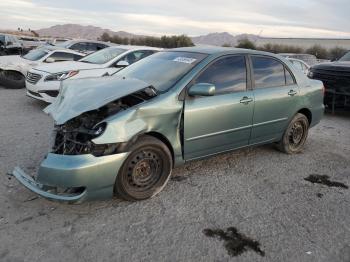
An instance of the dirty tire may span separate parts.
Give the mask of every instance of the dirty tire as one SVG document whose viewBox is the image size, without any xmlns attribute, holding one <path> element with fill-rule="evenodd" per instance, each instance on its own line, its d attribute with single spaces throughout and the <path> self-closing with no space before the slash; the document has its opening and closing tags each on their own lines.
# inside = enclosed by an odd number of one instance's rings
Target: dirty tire
<svg viewBox="0 0 350 262">
<path fill-rule="evenodd" d="M 1 71 L 0 74 L 0 81 L 1 85 L 8 89 L 20 89 L 25 87 L 25 78 L 21 73 L 14 71 Z"/>
<path fill-rule="evenodd" d="M 301 152 L 302 150 L 308 135 L 309 123 L 307 118 L 305 115 L 298 113 L 293 118 L 289 124 L 283 136 L 281 141 L 277 144 L 277 148 L 281 151 L 288 154 L 293 154 Z"/>
<path fill-rule="evenodd" d="M 172 156 L 167 146 L 159 140 L 151 136 L 141 136 L 128 150 L 130 153 L 128 157 L 124 162 L 117 176 L 114 189 L 115 193 L 126 200 L 135 201 L 147 199 L 152 197 L 159 193 L 165 186 L 170 176 L 172 169 Z"/>
</svg>

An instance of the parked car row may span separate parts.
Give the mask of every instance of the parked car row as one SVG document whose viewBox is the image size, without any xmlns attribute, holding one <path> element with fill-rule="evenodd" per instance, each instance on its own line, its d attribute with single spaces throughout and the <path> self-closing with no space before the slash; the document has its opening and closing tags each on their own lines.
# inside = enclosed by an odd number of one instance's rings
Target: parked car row
<svg viewBox="0 0 350 262">
<path fill-rule="evenodd" d="M 41 41 L 33 41 L 36 39 L 23 38 L 24 42 L 20 43 L 16 37 L 11 35 L 0 35 L 0 47 L 2 42 L 5 43 L 0 51 L 5 50 L 0 58 L 0 81 L 1 85 L 10 88 L 24 88 L 25 78 L 29 69 L 36 67 L 42 64 L 65 61 L 76 61 L 80 59 L 84 56 L 111 46 L 116 46 L 113 44 L 99 41 L 81 40 L 70 40 L 53 44 L 49 44 Z M 28 52 L 23 51 L 31 48 L 35 48 Z M 3 36 L 3 42 L 1 40 Z"/>
<path fill-rule="evenodd" d="M 77 61 L 68 61 L 60 63 L 44 64 L 30 70 L 27 75 L 26 81 L 27 95 L 34 98 L 50 103 L 52 103 L 58 95 L 61 81 L 68 79 L 77 79 L 91 77 L 99 77 L 112 75 L 123 68 L 132 64 L 160 50 L 160 49 L 150 47 L 134 46 L 113 46 L 91 54 Z"/>
<path fill-rule="evenodd" d="M 323 114 L 323 85 L 320 81 L 308 79 L 305 74 L 289 61 L 277 55 L 258 51 L 213 47 L 194 47 L 163 50 L 147 47 L 113 46 L 93 53 L 76 62 L 72 61 L 37 65 L 29 70 L 26 81 L 28 96 L 53 103 L 43 110 L 52 116 L 55 123 L 52 148 L 41 164 L 37 176 L 31 177 L 17 166 L 12 173 L 25 187 L 46 198 L 59 201 L 76 202 L 111 197 L 115 194 L 132 201 L 147 199 L 157 194 L 165 187 L 173 168 L 190 161 L 245 147 L 273 143 L 283 152 L 293 154 L 301 152 L 308 135 L 308 130 L 319 122 Z"/>
</svg>

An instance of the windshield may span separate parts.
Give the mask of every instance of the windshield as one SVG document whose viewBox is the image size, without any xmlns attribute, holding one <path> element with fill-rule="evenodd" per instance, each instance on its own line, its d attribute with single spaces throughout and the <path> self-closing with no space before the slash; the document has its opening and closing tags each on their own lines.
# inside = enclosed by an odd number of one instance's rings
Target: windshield
<svg viewBox="0 0 350 262">
<path fill-rule="evenodd" d="M 106 48 L 91 54 L 87 56 L 80 60 L 78 61 L 82 62 L 96 64 L 104 64 L 108 62 L 126 51 L 125 49 L 110 47 L 111 48 Z"/>
<path fill-rule="evenodd" d="M 339 59 L 339 61 L 350 61 L 350 52 L 347 52 L 344 56 Z"/>
<path fill-rule="evenodd" d="M 204 54 L 185 52 L 169 52 L 160 52 L 143 59 L 132 65 L 122 70 L 118 75 L 127 78 L 135 78 L 143 81 L 151 85 L 160 92 L 164 92 L 170 88 L 208 55 Z"/>
<path fill-rule="evenodd" d="M 37 49 L 32 50 L 22 57 L 25 59 L 33 61 L 36 61 L 42 58 L 49 53 L 48 52 L 48 51 L 41 48 L 37 48 Z"/>
</svg>

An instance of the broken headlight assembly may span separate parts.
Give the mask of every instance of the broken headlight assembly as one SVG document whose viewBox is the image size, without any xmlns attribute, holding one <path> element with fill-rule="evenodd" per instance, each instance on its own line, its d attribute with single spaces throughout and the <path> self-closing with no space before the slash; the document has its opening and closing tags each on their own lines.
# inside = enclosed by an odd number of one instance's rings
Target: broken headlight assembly
<svg viewBox="0 0 350 262">
<path fill-rule="evenodd" d="M 74 76 L 78 74 L 80 72 L 77 70 L 71 70 L 73 71 L 69 71 L 53 74 L 52 74 L 46 77 L 44 81 L 62 81 Z"/>
</svg>

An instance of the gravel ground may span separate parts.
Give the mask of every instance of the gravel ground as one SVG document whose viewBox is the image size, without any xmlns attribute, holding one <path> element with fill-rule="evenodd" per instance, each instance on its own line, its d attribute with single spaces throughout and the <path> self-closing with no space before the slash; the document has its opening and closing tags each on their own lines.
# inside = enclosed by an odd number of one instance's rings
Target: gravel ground
<svg viewBox="0 0 350 262">
<path fill-rule="evenodd" d="M 350 185 L 350 117 L 327 115 L 320 124 L 311 130 L 303 153 L 291 156 L 280 153 L 270 145 L 256 148 L 241 150 L 200 161 L 193 162 L 174 170 L 172 178 L 162 193 L 150 200 L 134 203 L 116 199 L 72 205 L 56 203 L 37 197 L 13 179 L 9 180 L 6 174 L 17 164 L 29 173 L 34 173 L 47 151 L 53 121 L 41 111 L 45 105 L 26 97 L 23 90 L 8 90 L 0 88 L 0 231 L 0 261 L 294 261 L 350 261 L 350 189 L 313 184 L 303 179 L 312 174 L 328 175 L 331 180 Z M 249 249 L 236 257 L 230 248 L 235 246 L 234 242 L 206 236 L 217 233 L 206 229 L 226 229 L 230 227 L 260 243 L 260 248 L 266 255 Z"/>
</svg>

